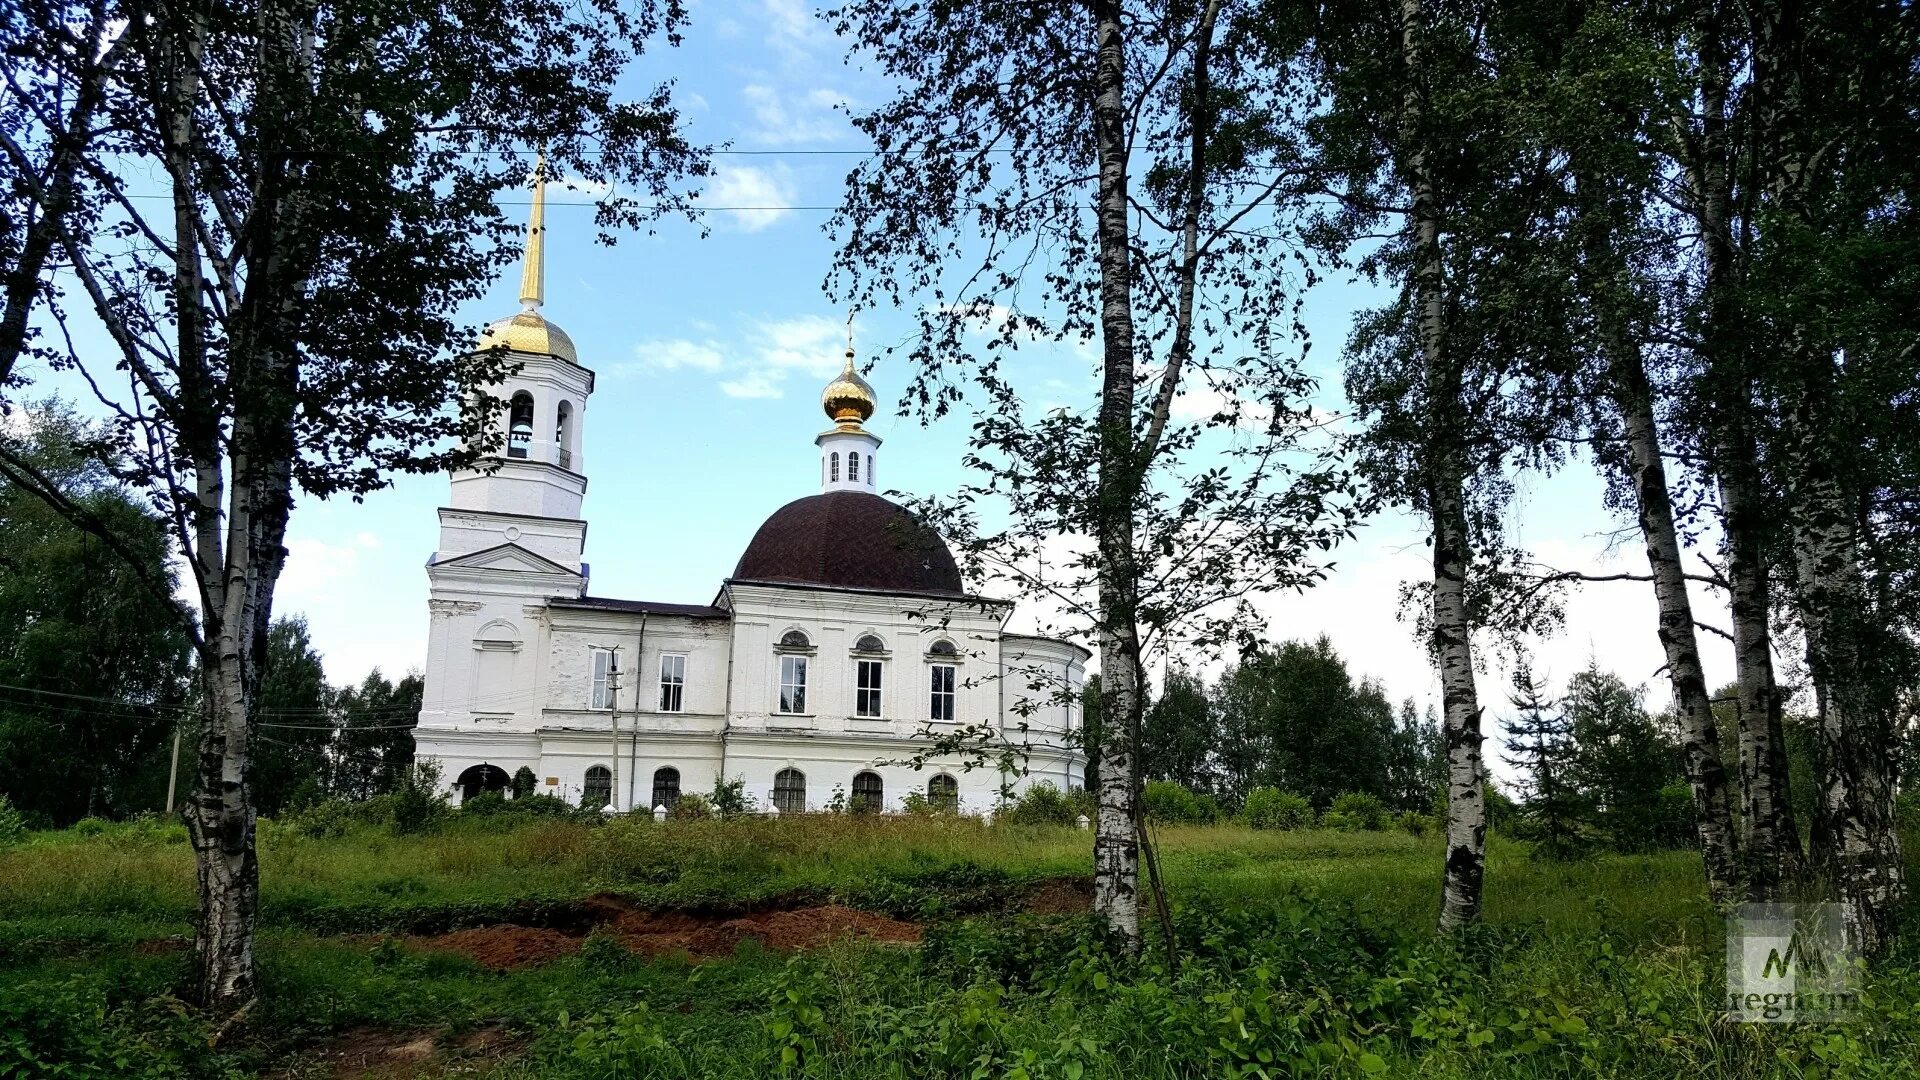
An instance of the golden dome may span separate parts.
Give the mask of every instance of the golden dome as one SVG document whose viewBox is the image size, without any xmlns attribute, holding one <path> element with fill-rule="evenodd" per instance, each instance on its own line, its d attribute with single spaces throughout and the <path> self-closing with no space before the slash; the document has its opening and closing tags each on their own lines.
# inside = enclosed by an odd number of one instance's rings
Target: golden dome
<svg viewBox="0 0 1920 1080">
<path fill-rule="evenodd" d="M 575 345 L 563 330 L 533 310 L 526 310 L 514 316 L 491 323 L 480 335 L 476 347 L 477 351 L 503 346 L 517 352 L 552 356 L 578 364 Z"/>
<path fill-rule="evenodd" d="M 837 424 L 857 426 L 872 416 L 876 409 L 876 399 L 872 388 L 854 369 L 854 352 L 849 348 L 843 370 L 822 392 L 822 405 L 827 416 Z"/>
</svg>

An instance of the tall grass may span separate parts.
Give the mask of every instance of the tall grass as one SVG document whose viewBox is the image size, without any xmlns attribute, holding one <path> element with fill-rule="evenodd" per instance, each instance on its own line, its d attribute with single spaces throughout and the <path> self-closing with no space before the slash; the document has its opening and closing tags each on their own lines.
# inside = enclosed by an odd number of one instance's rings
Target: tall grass
<svg viewBox="0 0 1920 1080">
<path fill-rule="evenodd" d="M 1157 942 L 1139 965 L 1114 960 L 1089 921 L 955 916 L 1015 907 L 1026 881 L 1089 872 L 1091 835 L 1069 827 L 992 825 L 962 819 L 847 816 L 658 822 L 455 816 L 430 835 L 400 836 L 373 824 L 320 839 L 262 824 L 262 1003 L 251 1034 L 209 1055 L 200 1022 L 166 996 L 188 972 L 189 957 L 145 940 L 185 933 L 194 906 L 191 855 L 177 826 L 143 823 L 40 835 L 0 854 L 0 1022 L 0 1076 L 12 1051 L 96 1063 L 75 1076 L 303 1075 L 296 1059 L 320 1035 L 366 1025 L 406 1035 L 503 1024 L 521 1051 L 490 1069 L 497 1080 L 662 1076 L 764 1077 L 782 1074 L 824 1077 L 1067 1077 L 1338 1076 L 1719 1078 L 1920 1075 L 1920 964 L 1898 957 L 1877 974 L 1859 1023 L 1828 1029 L 1754 1030 L 1719 1018 L 1719 924 L 1705 901 L 1697 857 L 1683 851 L 1549 863 L 1496 836 L 1490 846 L 1485 927 L 1445 942 L 1432 935 L 1442 841 L 1398 832 L 1257 831 L 1231 826 L 1156 827 L 1153 835 L 1174 901 L 1183 963 L 1172 973 Z M 812 895 L 927 919 L 929 943 L 915 953 L 845 944 L 789 959 L 746 944 L 734 958 L 693 965 L 597 949 L 526 971 L 483 972 L 461 957 L 420 952 L 341 933 L 517 919 L 606 889 L 658 906 L 723 908 Z"/>
<path fill-rule="evenodd" d="M 396 836 L 382 826 L 360 826 L 342 837 L 308 838 L 263 822 L 260 837 L 263 918 L 271 925 L 297 927 L 330 910 L 392 912 L 572 899 L 611 889 L 663 907 L 750 904 L 793 892 L 853 894 L 877 881 L 922 876 L 957 867 L 977 868 L 1018 880 L 1090 873 L 1090 834 L 1079 829 L 1047 826 L 987 826 L 966 817 L 825 816 L 657 822 L 634 818 L 600 825 L 553 819 L 455 819 L 432 835 Z M 1395 925 L 1427 925 L 1437 912 L 1441 841 L 1397 832 L 1273 831 L 1226 826 L 1168 826 L 1153 831 L 1174 898 L 1253 903 L 1302 891 L 1357 902 Z M 0 919 L 92 915 L 184 925 L 194 911 L 194 869 L 183 831 L 143 826 L 110 826 L 94 835 L 48 834 L 0 854 Z M 1520 845 L 1494 837 L 1489 856 L 1487 915 L 1494 922 L 1541 922 L 1572 929 L 1607 923 L 1651 932 L 1707 917 L 1697 858 L 1686 852 L 1597 857 L 1577 863 L 1538 862 Z"/>
</svg>

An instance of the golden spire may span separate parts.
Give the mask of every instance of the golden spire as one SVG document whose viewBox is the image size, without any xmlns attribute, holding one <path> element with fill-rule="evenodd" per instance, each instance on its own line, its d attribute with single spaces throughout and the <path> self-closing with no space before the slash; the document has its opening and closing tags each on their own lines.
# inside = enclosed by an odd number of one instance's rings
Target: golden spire
<svg viewBox="0 0 1920 1080">
<path fill-rule="evenodd" d="M 823 391 L 822 406 L 828 417 L 843 429 L 859 429 L 861 423 L 872 416 L 876 408 L 876 400 L 872 387 L 855 371 L 855 354 L 852 344 L 852 330 L 853 312 L 848 319 L 848 343 L 843 370 Z"/>
<path fill-rule="evenodd" d="M 525 311 L 536 312 L 543 303 L 544 281 L 544 194 L 545 176 L 544 153 L 537 157 L 533 183 L 533 198 L 524 257 L 523 274 L 519 298 Z"/>
</svg>

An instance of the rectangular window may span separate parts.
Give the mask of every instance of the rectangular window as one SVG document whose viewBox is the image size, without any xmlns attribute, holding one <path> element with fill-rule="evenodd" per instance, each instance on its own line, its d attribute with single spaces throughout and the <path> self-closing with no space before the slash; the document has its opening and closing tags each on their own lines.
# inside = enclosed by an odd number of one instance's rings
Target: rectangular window
<svg viewBox="0 0 1920 1080">
<path fill-rule="evenodd" d="M 780 682 L 779 713 L 801 714 L 806 712 L 807 656 L 784 655 L 780 658 Z"/>
<path fill-rule="evenodd" d="M 684 654 L 663 654 L 661 658 L 658 711 L 665 713 L 682 712 L 687 658 Z"/>
<path fill-rule="evenodd" d="M 953 721 L 955 717 L 957 667 L 949 664 L 935 664 L 930 666 L 931 680 L 930 718 L 935 721 Z"/>
<path fill-rule="evenodd" d="M 860 717 L 876 718 L 881 716 L 881 707 L 883 672 L 883 662 L 876 660 L 858 660 L 857 668 L 856 715 Z"/>
<path fill-rule="evenodd" d="M 614 674 L 616 670 L 615 654 L 611 649 L 595 648 L 591 651 L 592 677 L 589 707 L 593 709 L 609 709 L 613 707 L 615 686 Z"/>
</svg>

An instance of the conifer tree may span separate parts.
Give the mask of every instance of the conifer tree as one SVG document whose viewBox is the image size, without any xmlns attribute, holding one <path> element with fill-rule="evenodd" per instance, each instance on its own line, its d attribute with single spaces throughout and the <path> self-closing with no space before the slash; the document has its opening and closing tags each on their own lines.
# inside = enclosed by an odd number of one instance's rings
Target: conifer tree
<svg viewBox="0 0 1920 1080">
<path fill-rule="evenodd" d="M 1545 684 L 1535 679 L 1527 665 L 1516 668 L 1509 701 L 1516 713 L 1506 724 L 1507 762 L 1519 770 L 1524 812 L 1530 822 L 1537 849 L 1550 858 L 1567 858 L 1581 850 L 1580 803 L 1571 780 L 1575 752 L 1571 718 L 1545 696 Z"/>
</svg>

